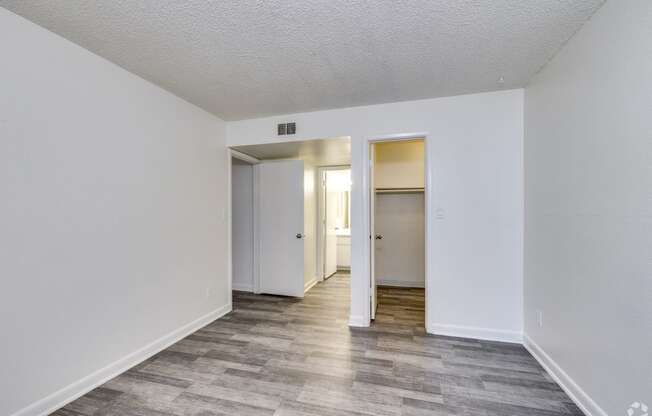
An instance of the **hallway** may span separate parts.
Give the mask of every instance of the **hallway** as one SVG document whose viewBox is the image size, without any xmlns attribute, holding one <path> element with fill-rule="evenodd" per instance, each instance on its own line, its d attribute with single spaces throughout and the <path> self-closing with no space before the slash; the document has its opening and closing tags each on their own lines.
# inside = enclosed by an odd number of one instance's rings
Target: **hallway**
<svg viewBox="0 0 652 416">
<path fill-rule="evenodd" d="M 349 274 L 337 274 L 308 292 L 303 300 L 234 291 L 234 311 L 200 330 L 58 411 L 56 415 L 186 416 L 245 415 L 291 416 L 308 415 L 340 416 L 353 415 L 481 415 L 485 416 L 526 415 L 556 416 L 582 414 L 521 345 L 425 335 L 423 325 L 423 302 L 418 289 L 380 288 L 378 318 L 371 328 L 348 328 Z"/>
</svg>

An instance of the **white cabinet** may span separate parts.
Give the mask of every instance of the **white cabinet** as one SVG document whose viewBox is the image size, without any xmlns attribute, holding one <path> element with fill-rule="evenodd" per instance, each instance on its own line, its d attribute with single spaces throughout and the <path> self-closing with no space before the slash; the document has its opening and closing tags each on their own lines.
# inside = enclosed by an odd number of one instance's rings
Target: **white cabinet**
<svg viewBox="0 0 652 416">
<path fill-rule="evenodd" d="M 337 235 L 337 269 L 350 269 L 351 249 L 351 244 L 350 235 Z"/>
</svg>

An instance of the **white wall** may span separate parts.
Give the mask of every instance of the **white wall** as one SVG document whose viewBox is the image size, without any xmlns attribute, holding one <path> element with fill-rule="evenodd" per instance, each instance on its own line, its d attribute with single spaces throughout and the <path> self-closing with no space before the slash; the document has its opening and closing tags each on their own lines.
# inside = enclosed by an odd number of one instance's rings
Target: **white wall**
<svg viewBox="0 0 652 416">
<path fill-rule="evenodd" d="M 253 291 L 254 274 L 253 269 L 254 250 L 253 233 L 254 226 L 253 219 L 253 207 L 254 201 L 253 194 L 253 166 L 233 158 L 232 171 L 232 257 L 233 290 Z"/>
<path fill-rule="evenodd" d="M 305 113 L 227 123 L 227 142 L 232 145 L 347 136 L 352 136 L 352 250 L 351 323 L 362 324 L 368 323 L 368 302 L 365 297 L 369 290 L 368 269 L 368 229 L 364 214 L 368 209 L 363 196 L 363 148 L 367 139 L 379 135 L 413 132 L 428 132 L 428 157 L 432 165 L 432 182 L 434 193 L 434 205 L 428 215 L 432 224 L 429 258 L 433 269 L 433 280 L 428 292 L 430 311 L 427 321 L 428 328 L 433 332 L 489 338 L 519 340 L 522 328 L 522 269 L 523 195 L 522 188 L 523 90 L 497 92 Z M 296 121 L 298 135 L 279 139 L 275 134 L 277 122 Z M 444 219 L 436 219 L 433 213 L 439 207 L 444 213 Z"/>
<path fill-rule="evenodd" d="M 424 192 L 417 193 L 380 193 L 376 194 L 375 219 L 375 233 L 383 236 L 383 240 L 376 240 L 375 272 L 376 282 L 379 285 L 410 287 L 425 287 L 425 209 Z"/>
<path fill-rule="evenodd" d="M 226 150 L 224 144 L 224 122 L 69 42 L 5 10 L 0 8 L 0 92 L 0 278 L 2 282 L 0 293 L 0 415 L 11 415 L 23 408 L 21 415 L 47 413 L 55 405 L 132 364 L 228 310 L 225 205 Z"/>
<path fill-rule="evenodd" d="M 608 1 L 532 82 L 525 94 L 526 231 L 525 236 L 525 328 L 530 346 L 550 367 L 593 415 L 625 415 L 627 407 L 636 400 L 652 405 L 652 177 L 652 3 L 648 0 L 629 0 L 622 2 Z M 543 312 L 543 327 L 538 326 L 537 311 Z"/>
</svg>

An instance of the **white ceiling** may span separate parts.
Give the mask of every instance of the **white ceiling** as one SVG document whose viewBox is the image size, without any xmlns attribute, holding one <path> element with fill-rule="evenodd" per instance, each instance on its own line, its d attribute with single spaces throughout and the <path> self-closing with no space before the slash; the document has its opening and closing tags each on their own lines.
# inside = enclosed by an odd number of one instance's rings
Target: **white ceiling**
<svg viewBox="0 0 652 416">
<path fill-rule="evenodd" d="M 524 86 L 533 76 L 602 4 L 604 0 L 356 0 L 280 0 L 256 1 L 234 0 L 187 0 L 167 1 L 143 0 L 0 0 L 0 5 L 57 33 L 227 120 L 242 119 L 268 115 L 444 96 Z M 505 84 L 497 83 L 502 75 Z"/>
<path fill-rule="evenodd" d="M 327 139 L 298 141 L 252 145 L 234 146 L 233 149 L 261 160 L 286 159 L 300 159 L 316 166 L 335 166 L 350 165 L 351 161 L 351 146 L 349 137 Z"/>
</svg>

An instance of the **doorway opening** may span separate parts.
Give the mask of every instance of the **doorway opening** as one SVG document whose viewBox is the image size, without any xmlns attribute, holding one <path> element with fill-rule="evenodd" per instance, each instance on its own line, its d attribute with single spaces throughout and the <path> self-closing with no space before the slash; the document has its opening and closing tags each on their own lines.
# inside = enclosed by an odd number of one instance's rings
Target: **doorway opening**
<svg viewBox="0 0 652 416">
<path fill-rule="evenodd" d="M 370 242 L 371 318 L 375 324 L 390 323 L 425 327 L 426 277 L 426 217 L 425 140 L 421 137 L 414 137 L 407 139 L 370 142 L 369 182 L 370 186 Z"/>
<path fill-rule="evenodd" d="M 342 274 L 350 274 L 351 252 L 351 173 L 350 166 L 331 166 L 318 168 L 318 205 L 317 254 L 318 274 L 322 282 L 338 272 Z"/>
<path fill-rule="evenodd" d="M 338 272 L 337 234 L 350 233 L 350 178 L 351 146 L 349 137 L 236 146 L 230 149 L 232 157 L 230 175 L 231 199 L 231 274 L 236 304 L 238 299 L 260 299 L 250 294 L 275 295 L 303 298 L 314 291 L 332 290 L 338 298 L 347 299 L 344 315 L 348 317 L 350 274 L 343 264 Z M 332 276 L 329 289 L 323 279 Z M 318 288 L 323 281 L 324 287 Z M 346 297 L 340 296 L 346 291 Z"/>
<path fill-rule="evenodd" d="M 255 286 L 257 282 L 258 244 L 255 243 L 257 238 L 256 227 L 257 220 L 256 213 L 256 196 L 257 186 L 255 165 L 261 162 L 257 159 L 238 152 L 232 151 L 230 158 L 231 163 L 230 174 L 231 209 L 230 222 L 231 248 L 231 286 L 232 290 L 247 292 L 254 292 L 259 289 Z"/>
</svg>

